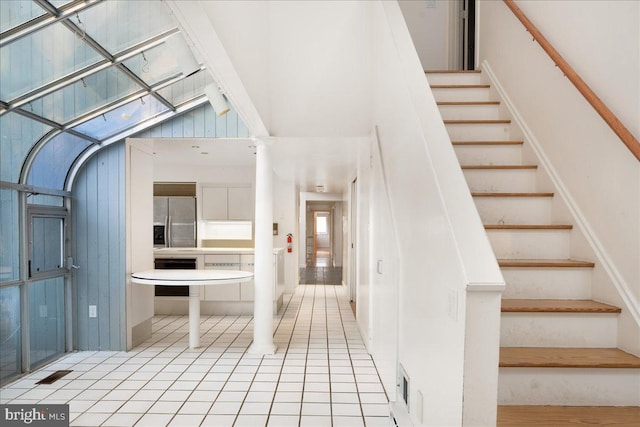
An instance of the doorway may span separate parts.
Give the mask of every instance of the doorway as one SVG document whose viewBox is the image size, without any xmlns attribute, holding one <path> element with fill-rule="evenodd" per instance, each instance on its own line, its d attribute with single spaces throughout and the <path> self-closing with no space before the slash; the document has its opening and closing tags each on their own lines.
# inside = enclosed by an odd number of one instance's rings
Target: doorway
<svg viewBox="0 0 640 427">
<path fill-rule="evenodd" d="M 342 285 L 342 270 L 343 236 L 342 224 L 343 218 L 341 201 L 308 201 L 306 205 L 305 250 L 306 254 L 305 265 L 300 272 L 300 284 L 338 285 Z"/>
<path fill-rule="evenodd" d="M 462 35 L 463 45 L 462 49 L 463 55 L 463 70 L 475 70 L 475 26 L 476 0 L 463 0 L 462 25 Z"/>
<path fill-rule="evenodd" d="M 70 289 L 69 279 L 65 263 L 67 250 L 65 242 L 69 241 L 67 224 L 68 220 L 67 209 L 60 207 L 29 205 L 27 210 L 28 238 L 28 277 L 25 295 L 27 301 L 25 313 L 27 328 L 23 333 L 28 350 L 23 359 L 28 370 L 38 367 L 62 355 L 67 349 L 67 329 L 69 308 L 67 303 Z"/>
<path fill-rule="evenodd" d="M 314 267 L 333 267 L 332 238 L 331 228 L 332 219 L 333 219 L 330 211 L 315 211 L 313 224 L 314 230 L 313 236 L 314 248 L 313 253 Z"/>
</svg>

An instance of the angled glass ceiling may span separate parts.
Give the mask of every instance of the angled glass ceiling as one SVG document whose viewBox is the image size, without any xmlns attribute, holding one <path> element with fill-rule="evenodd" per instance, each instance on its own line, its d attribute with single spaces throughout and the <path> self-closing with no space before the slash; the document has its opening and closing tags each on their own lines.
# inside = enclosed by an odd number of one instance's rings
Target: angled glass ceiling
<svg viewBox="0 0 640 427">
<path fill-rule="evenodd" d="M 63 189 L 68 170 L 78 156 L 91 147 L 109 143 L 189 111 L 205 102 L 204 87 L 213 81 L 209 74 L 193 55 L 163 3 L 156 0 L 117 1 L 97 0 L 0 0 L 0 145 L 3 170 L 0 181 L 42 186 L 54 189 Z"/>
</svg>

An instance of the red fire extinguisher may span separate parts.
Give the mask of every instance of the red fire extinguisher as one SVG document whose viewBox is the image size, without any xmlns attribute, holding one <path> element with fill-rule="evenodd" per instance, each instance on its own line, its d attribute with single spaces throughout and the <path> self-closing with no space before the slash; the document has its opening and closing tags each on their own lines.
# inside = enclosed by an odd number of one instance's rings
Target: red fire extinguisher
<svg viewBox="0 0 640 427">
<path fill-rule="evenodd" d="M 292 239 L 293 237 L 291 233 L 287 234 L 287 252 L 290 253 L 292 252 Z"/>
</svg>

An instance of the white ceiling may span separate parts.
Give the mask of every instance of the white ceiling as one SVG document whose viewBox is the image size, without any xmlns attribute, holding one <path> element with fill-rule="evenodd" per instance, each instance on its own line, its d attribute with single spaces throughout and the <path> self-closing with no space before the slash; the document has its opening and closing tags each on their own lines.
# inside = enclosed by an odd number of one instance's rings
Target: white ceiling
<svg viewBox="0 0 640 427">
<path fill-rule="evenodd" d="M 275 173 L 283 180 L 293 181 L 300 187 L 300 191 L 316 191 L 316 186 L 322 185 L 325 192 L 342 192 L 346 183 L 353 179 L 357 165 L 358 146 L 366 142 L 366 138 L 275 138 L 272 147 L 272 160 Z M 178 165 L 240 167 L 255 166 L 255 157 L 253 143 L 250 139 L 215 139 L 190 138 L 186 139 L 158 139 L 154 141 L 154 158 L 157 163 Z"/>
<path fill-rule="evenodd" d="M 174 139 L 155 139 L 154 144 L 154 160 L 159 163 L 169 163 L 185 165 L 206 166 L 255 166 L 255 159 L 253 143 L 250 139 L 244 138 L 234 139 L 212 138 L 196 138 Z"/>
</svg>

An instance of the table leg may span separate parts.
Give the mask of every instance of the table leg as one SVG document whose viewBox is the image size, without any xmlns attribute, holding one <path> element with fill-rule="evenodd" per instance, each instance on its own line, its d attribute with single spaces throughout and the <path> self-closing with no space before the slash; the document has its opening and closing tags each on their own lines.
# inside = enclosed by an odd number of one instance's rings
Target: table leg
<svg viewBox="0 0 640 427">
<path fill-rule="evenodd" d="M 192 349 L 199 347 L 200 343 L 199 329 L 200 315 L 200 288 L 196 285 L 190 285 L 189 288 L 189 347 Z"/>
</svg>

